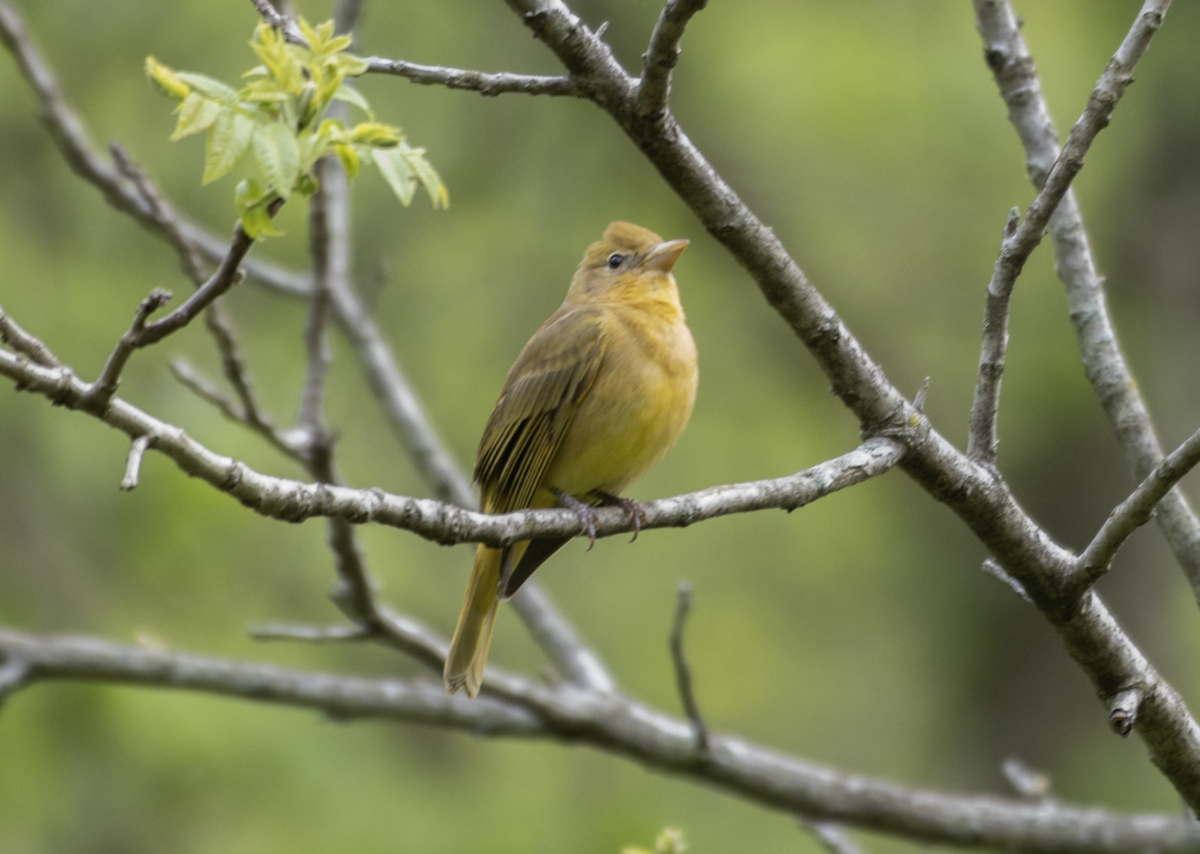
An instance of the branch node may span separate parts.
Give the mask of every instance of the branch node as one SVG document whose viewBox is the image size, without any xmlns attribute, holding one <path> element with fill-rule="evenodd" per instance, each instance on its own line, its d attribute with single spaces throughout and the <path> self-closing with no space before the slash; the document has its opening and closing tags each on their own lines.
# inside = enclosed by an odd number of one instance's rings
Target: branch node
<svg viewBox="0 0 1200 854">
<path fill-rule="evenodd" d="M 151 445 L 151 435 L 143 434 L 133 439 L 128 455 L 125 474 L 119 486 L 122 491 L 131 491 L 138 486 L 140 467 L 146 451 Z"/>
<path fill-rule="evenodd" d="M 1051 785 L 1051 779 L 1049 775 L 1033 768 L 1017 757 L 1010 757 L 1002 763 L 1001 769 L 1006 779 L 1020 796 L 1033 800 L 1046 800 L 1050 797 Z"/>
<path fill-rule="evenodd" d="M 1110 728 L 1114 733 L 1124 738 L 1128 737 L 1136 723 L 1140 705 L 1144 697 L 1142 689 L 1138 688 L 1125 689 L 1108 699 L 1109 716 L 1108 720 Z"/>
<path fill-rule="evenodd" d="M 927 394 L 931 380 L 928 375 L 921 383 L 913 400 L 913 407 L 917 412 L 923 416 L 926 402 Z"/>
<path fill-rule="evenodd" d="M 680 582 L 677 589 L 677 600 L 673 624 L 669 640 L 669 645 L 674 666 L 677 688 L 686 714 L 692 724 L 695 736 L 695 748 L 701 754 L 707 754 L 709 750 L 709 735 L 694 694 L 690 667 L 686 658 L 683 633 L 686 621 L 690 611 L 693 590 L 688 582 Z"/>
<path fill-rule="evenodd" d="M 999 563 L 992 558 L 986 558 L 981 567 L 984 573 L 1010 587 L 1021 599 L 1030 604 L 1034 604 L 1024 586 L 1016 579 L 1003 569 Z"/>
</svg>

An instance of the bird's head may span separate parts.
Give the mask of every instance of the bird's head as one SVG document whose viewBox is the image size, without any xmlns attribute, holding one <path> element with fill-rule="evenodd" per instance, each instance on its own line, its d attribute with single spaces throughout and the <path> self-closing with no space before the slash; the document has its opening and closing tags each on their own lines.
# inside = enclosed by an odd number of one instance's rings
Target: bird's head
<svg viewBox="0 0 1200 854">
<path fill-rule="evenodd" d="M 588 247 L 573 280 L 569 296 L 581 300 L 619 298 L 623 299 L 664 298 L 677 302 L 677 294 L 672 269 L 689 242 L 685 239 L 665 241 L 656 233 L 631 223 L 618 221 L 610 224 L 601 239 Z"/>
</svg>

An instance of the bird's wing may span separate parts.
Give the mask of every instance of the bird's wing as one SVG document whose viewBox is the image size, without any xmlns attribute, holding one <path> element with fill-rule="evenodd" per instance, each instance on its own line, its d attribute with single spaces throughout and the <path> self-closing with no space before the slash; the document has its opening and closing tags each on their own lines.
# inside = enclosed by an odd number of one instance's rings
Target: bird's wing
<svg viewBox="0 0 1200 854">
<path fill-rule="evenodd" d="M 593 384 L 605 354 L 602 327 L 594 309 L 574 309 L 555 313 L 525 346 L 508 375 L 480 443 L 474 475 L 481 486 L 486 511 L 498 513 L 529 507 L 579 404 Z"/>
</svg>

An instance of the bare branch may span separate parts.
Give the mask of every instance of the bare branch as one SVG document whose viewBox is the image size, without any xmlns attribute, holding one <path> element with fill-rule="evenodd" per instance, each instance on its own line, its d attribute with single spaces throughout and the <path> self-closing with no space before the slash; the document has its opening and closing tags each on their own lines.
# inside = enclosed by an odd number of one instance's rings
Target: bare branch
<svg viewBox="0 0 1200 854">
<path fill-rule="evenodd" d="M 403 60 L 373 56 L 366 58 L 369 72 L 399 76 L 421 85 L 438 85 L 453 89 L 473 91 L 485 96 L 492 97 L 507 93 L 520 93 L 534 95 L 585 97 L 583 92 L 570 76 L 540 76 L 504 72 L 494 73 L 448 67 L 423 65 Z"/>
<path fill-rule="evenodd" d="M 35 364 L 49 368 L 55 368 L 61 365 L 54 353 L 38 338 L 25 330 L 0 307 L 0 341 L 32 360 Z"/>
<path fill-rule="evenodd" d="M 637 109 L 642 116 L 662 115 L 668 111 L 672 71 L 677 63 L 680 50 L 679 46 L 688 23 L 695 14 L 707 6 L 708 0 L 667 0 L 653 30 L 648 48 L 643 57 L 643 74 L 637 91 Z"/>
<path fill-rule="evenodd" d="M 1161 24 L 1171 0 L 1148 0 L 1091 93 L 1085 110 L 1073 127 L 1067 141 L 1026 214 L 1024 222 L 1014 230 L 1012 214 L 987 292 L 988 302 L 985 320 L 985 342 L 980 361 L 980 378 L 971 412 L 972 458 L 990 463 L 995 460 L 995 417 L 1007 338 L 1007 308 L 1015 283 L 1032 251 L 1040 244 L 1051 217 L 1084 164 L 1085 156 L 1093 140 L 1110 122 L 1113 110 L 1132 80 L 1132 73 Z"/>
<path fill-rule="evenodd" d="M 997 420 L 1001 382 L 1008 339 L 1008 327 L 1012 288 L 1005 291 L 992 288 L 997 281 L 995 271 L 987 289 L 983 337 L 974 401 L 969 414 L 968 457 L 991 465 L 995 461 L 997 442 Z M 1007 244 L 1015 236 L 1019 223 L 1019 210 L 1015 207 L 1010 210 L 1005 227 L 1002 246 Z"/>
<path fill-rule="evenodd" d="M 159 420 L 116 397 L 104 411 L 88 413 L 132 437 L 151 435 L 153 448 L 173 460 L 185 473 L 202 479 L 264 515 L 292 522 L 315 517 L 341 518 L 356 524 L 374 522 L 411 531 L 438 543 L 483 542 L 496 547 L 527 539 L 571 537 L 579 533 L 577 516 L 567 509 L 527 510 L 501 515 L 480 514 L 434 500 L 395 496 L 376 489 L 356 490 L 326 482 L 311 484 L 262 474 L 235 460 L 218 455 L 194 440 L 179 428 Z M 792 510 L 890 469 L 903 456 L 899 443 L 889 439 L 872 439 L 847 454 L 784 478 L 715 487 L 642 505 L 647 514 L 640 528 L 683 527 L 717 516 L 773 508 Z M 65 368 L 52 369 L 36 366 L 0 350 L 0 374 L 17 381 L 21 387 L 75 410 L 82 407 L 90 387 Z M 632 523 L 621 508 L 597 508 L 597 537 L 632 531 Z"/>
<path fill-rule="evenodd" d="M 703 755 L 709 751 L 709 733 L 701 715 L 694 693 L 690 667 L 686 657 L 683 635 L 687 617 L 690 610 L 692 594 L 691 586 L 685 582 L 678 584 L 676 608 L 669 642 L 677 688 L 686 715 L 690 722 L 694 736 L 696 750 Z"/>
<path fill-rule="evenodd" d="M 146 451 L 150 444 L 150 436 L 142 435 L 133 439 L 128 456 L 125 475 L 120 484 L 120 490 L 130 491 L 138 485 L 139 470 Z"/>
<path fill-rule="evenodd" d="M 168 315 L 153 323 L 147 323 L 148 316 L 169 301 L 171 293 L 157 288 L 141 303 L 130 328 L 122 337 L 109 358 L 100 376 L 93 385 L 82 405 L 93 408 L 104 408 L 116 392 L 121 372 L 134 350 L 156 343 L 168 335 L 182 328 L 242 278 L 239 272 L 239 263 L 255 242 L 238 224 L 227 255 L 212 276 L 181 305 Z M 277 199 L 271 214 L 276 211 L 283 200 Z"/>
<path fill-rule="evenodd" d="M 42 637 L 0 629 L 0 656 L 26 662 L 33 680 L 89 680 L 193 691 L 312 709 L 340 719 L 381 718 L 467 730 L 479 735 L 549 738 L 587 744 L 653 768 L 738 794 L 764 806 L 822 822 L 836 822 L 899 835 L 912 840 L 963 846 L 982 846 L 1031 854 L 1118 854 L 1151 850 L 1165 854 L 1192 854 L 1200 843 L 1193 822 L 1166 815 L 1110 815 L 1100 810 L 993 797 L 971 797 L 904 788 L 891 783 L 843 773 L 772 752 L 742 740 L 713 734 L 705 763 L 696 763 L 691 726 L 616 695 L 584 692 L 566 685 L 556 690 L 502 675 L 494 681 L 501 693 L 486 692 L 474 700 L 448 696 L 435 681 L 355 678 L 122 645 L 89 638 Z"/>
<path fill-rule="evenodd" d="M 115 393 L 119 384 L 121 374 L 129 358 L 138 346 L 149 316 L 171 300 L 172 294 L 164 289 L 155 288 L 139 305 L 129 329 L 122 335 L 88 394 L 84 405 L 103 408 Z"/>
<path fill-rule="evenodd" d="M 345 195 L 347 191 L 345 176 L 331 158 L 325 158 L 317 163 L 318 190 L 311 197 L 309 215 L 309 241 L 313 264 L 313 283 L 305 329 L 306 370 L 299 411 L 298 428 L 314 446 L 329 443 L 328 431 L 323 413 L 325 388 L 332 357 L 327 336 L 327 322 L 330 311 L 330 282 L 335 278 L 347 279 L 349 263 L 349 216 Z"/>
<path fill-rule="evenodd" d="M 582 643 L 569 624 L 542 589 L 527 582 L 510 601 L 538 645 L 547 655 L 558 674 L 568 682 L 602 693 L 610 693 L 617 690 L 615 680 L 599 656 L 591 649 Z"/>
<path fill-rule="evenodd" d="M 1149 521 L 1159 503 L 1174 486 L 1200 462 L 1200 429 L 1178 448 L 1165 458 L 1135 490 L 1130 496 L 1113 510 L 1092 541 L 1080 556 L 1077 583 L 1083 588 L 1095 583 L 1108 569 L 1113 558 L 1123 543 L 1135 530 Z"/>
<path fill-rule="evenodd" d="M 1104 287 L 1074 193 L 1068 191 L 1049 225 L 1056 256 L 1058 274 L 1065 286 L 1069 309 L 1085 369 L 1136 479 L 1145 478 L 1163 459 L 1163 451 L 1137 383 L 1121 351 L 1108 308 Z M 1002 0 L 975 0 L 977 23 L 985 44 L 985 56 L 1008 108 L 1008 115 L 1026 151 L 1028 170 L 1034 185 L 1040 187 L 1059 154 L 1057 134 L 1042 93 L 1036 70 L 1010 5 Z M 1161 502 L 1155 517 L 1190 583 L 1195 598 L 1200 604 L 1200 522 L 1181 491 L 1175 488 Z"/>
</svg>

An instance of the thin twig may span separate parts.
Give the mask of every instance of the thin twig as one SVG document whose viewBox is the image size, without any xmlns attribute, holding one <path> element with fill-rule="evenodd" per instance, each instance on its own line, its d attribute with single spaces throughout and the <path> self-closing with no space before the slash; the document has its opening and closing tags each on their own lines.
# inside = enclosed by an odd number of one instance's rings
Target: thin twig
<svg viewBox="0 0 1200 854">
<path fill-rule="evenodd" d="M 1107 571 L 1113 558 L 1121 546 L 1132 533 L 1151 519 L 1159 503 L 1174 486 L 1200 462 L 1200 429 L 1167 457 L 1138 486 L 1129 497 L 1113 510 L 1078 560 L 1078 576 L 1075 583 L 1082 589 L 1092 585 Z"/>
<path fill-rule="evenodd" d="M 279 430 L 270 418 L 255 410 L 248 411 L 237 406 L 213 384 L 201 376 L 185 361 L 178 359 L 169 363 L 169 367 L 175 379 L 199 397 L 217 408 L 226 418 L 246 426 L 265 438 L 278 450 L 291 459 L 303 464 L 305 460 L 303 444 L 297 437 Z"/>
<path fill-rule="evenodd" d="M 997 421 L 1001 383 L 1008 340 L 1009 312 L 1013 288 L 1000 288 L 1000 262 L 999 258 L 986 291 L 986 303 L 982 342 L 974 401 L 969 416 L 968 457 L 987 464 L 994 464 L 997 445 Z M 1016 235 L 1019 223 L 1019 210 L 1015 207 L 1010 210 L 1003 232 L 1002 251 Z"/>
<path fill-rule="evenodd" d="M 122 335 L 114 349 L 110 354 L 88 397 L 90 404 L 102 408 L 115 393 L 119 384 L 121 374 L 130 356 L 140 346 L 141 336 L 145 331 L 149 316 L 170 301 L 172 293 L 160 288 L 155 288 L 139 305 L 129 329 Z"/>
<path fill-rule="evenodd" d="M 41 340 L 27 332 L 0 307 L 0 341 L 27 357 L 36 364 L 49 368 L 59 367 L 61 363 L 51 350 Z"/>
<path fill-rule="evenodd" d="M 981 568 L 985 574 L 999 581 L 1012 589 L 1021 599 L 1030 604 L 1034 604 L 1026 589 L 1020 582 L 1005 571 L 995 559 L 988 558 L 983 561 Z"/>
<path fill-rule="evenodd" d="M 692 589 L 689 583 L 681 582 L 677 589 L 676 609 L 669 641 L 677 689 L 686 715 L 691 723 L 697 751 L 702 754 L 708 753 L 710 744 L 708 731 L 704 722 L 694 693 L 690 666 L 686 657 L 684 642 L 684 630 L 692 599 Z"/>
<path fill-rule="evenodd" d="M 171 294 L 163 289 L 155 289 L 141 304 L 129 329 L 121 338 L 108 359 L 99 377 L 90 390 L 83 405 L 102 410 L 116 392 L 124 366 L 134 351 L 153 344 L 185 326 L 201 312 L 242 278 L 239 272 L 240 263 L 255 241 L 245 233 L 239 224 L 227 255 L 213 275 L 181 305 L 168 315 L 153 323 L 147 323 L 148 316 L 169 301 Z"/>
<path fill-rule="evenodd" d="M 421 85 L 438 85 L 453 89 L 477 92 L 484 96 L 492 97 L 507 93 L 519 93 L 535 95 L 586 97 L 584 92 L 571 77 L 528 75 L 504 72 L 490 73 L 474 70 L 437 66 L 424 65 L 403 60 L 374 56 L 366 58 L 369 72 L 399 76 Z"/>
<path fill-rule="evenodd" d="M 1108 308 L 1103 279 L 1098 272 L 1082 216 L 1073 193 L 1068 191 L 1050 223 L 1050 232 L 1055 251 L 1057 271 L 1067 293 L 1070 318 L 1076 334 L 1085 371 L 1108 418 L 1135 479 L 1145 478 L 1161 461 L 1164 453 L 1136 380 L 1122 352 Z M 1058 136 L 1043 96 L 1037 72 L 1010 4 L 1001 0 L 975 0 L 977 24 L 985 43 L 985 56 L 1008 108 L 1008 116 L 1025 148 L 1030 179 L 1039 187 L 1059 155 Z M 1194 597 L 1200 604 L 1200 522 L 1180 489 L 1170 491 L 1159 505 L 1156 520 L 1191 585 Z"/>
<path fill-rule="evenodd" d="M 150 445 L 150 436 L 142 435 L 133 439 L 127 458 L 126 471 L 119 488 L 127 492 L 133 490 L 138 484 L 140 467 L 146 451 Z"/>
<path fill-rule="evenodd" d="M 660 14 L 652 33 L 647 51 L 643 56 L 643 73 L 637 92 L 637 108 L 640 114 L 648 117 L 665 114 L 669 108 L 671 73 L 678 61 L 681 41 L 688 23 L 695 14 L 706 7 L 708 0 L 667 0 Z"/>
<path fill-rule="evenodd" d="M 330 281 L 334 276 L 346 277 L 349 260 L 348 214 L 344 196 L 346 187 L 345 176 L 332 158 L 325 158 L 317 164 L 318 188 L 311 198 L 309 214 L 309 235 L 310 251 L 313 261 L 313 288 L 310 296 L 304 334 L 306 361 L 305 377 L 301 395 L 297 427 L 313 445 L 328 445 L 330 441 L 324 415 L 324 398 L 327 378 L 332 358 L 327 333 L 327 323 L 330 312 Z"/>
</svg>

